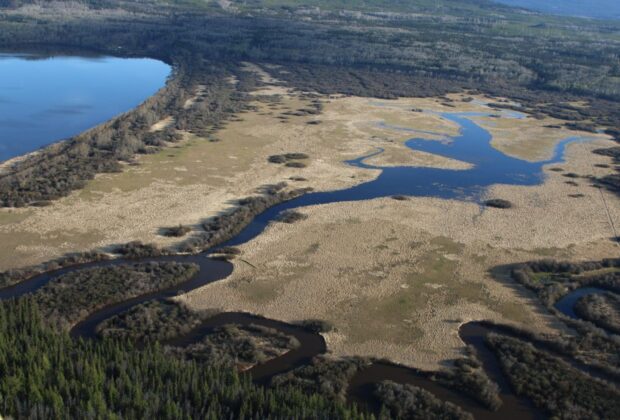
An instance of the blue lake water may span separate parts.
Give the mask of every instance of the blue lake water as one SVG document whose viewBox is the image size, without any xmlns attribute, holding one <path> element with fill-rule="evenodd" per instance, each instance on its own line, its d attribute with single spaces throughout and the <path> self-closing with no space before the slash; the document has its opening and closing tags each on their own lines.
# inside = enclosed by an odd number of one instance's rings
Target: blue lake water
<svg viewBox="0 0 620 420">
<path fill-rule="evenodd" d="M 35 56 L 0 54 L 0 162 L 27 153 L 49 144 L 72 136 L 132 109 L 163 87 L 171 70 L 169 66 L 159 61 L 150 59 L 126 59 L 107 57 L 94 58 L 68 57 L 39 58 Z"/>
<path fill-rule="evenodd" d="M 488 188 L 495 184 L 519 185 L 528 186 L 541 184 L 544 180 L 543 166 L 563 162 L 565 149 L 568 144 L 589 139 L 578 137 L 565 138 L 556 145 L 551 159 L 532 162 L 507 155 L 491 146 L 492 135 L 474 120 L 478 117 L 485 117 L 493 114 L 467 113 L 443 113 L 441 117 L 459 126 L 461 132 L 455 137 L 447 137 L 443 140 L 431 140 L 419 138 L 412 138 L 405 143 L 408 148 L 435 154 L 473 164 L 471 169 L 457 170 L 408 166 L 392 167 L 383 167 L 366 164 L 365 160 L 382 152 L 381 148 L 370 155 L 346 162 L 347 164 L 366 169 L 378 169 L 382 171 L 377 179 L 349 188 L 335 191 L 311 193 L 273 207 L 260 215 L 236 237 L 225 245 L 239 245 L 259 235 L 281 212 L 306 206 L 347 201 L 356 201 L 401 195 L 415 197 L 431 197 L 480 202 Z M 524 114 L 503 111 L 499 117 L 520 119 L 525 118 Z"/>
</svg>

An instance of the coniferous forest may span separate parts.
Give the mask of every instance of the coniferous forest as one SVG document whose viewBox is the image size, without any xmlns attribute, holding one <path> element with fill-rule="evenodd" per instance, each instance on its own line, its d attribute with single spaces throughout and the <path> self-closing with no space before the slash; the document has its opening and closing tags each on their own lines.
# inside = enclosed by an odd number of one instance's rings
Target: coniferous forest
<svg viewBox="0 0 620 420">
<path fill-rule="evenodd" d="M 17 301 L 8 301 L 0 304 L 0 410 L 3 414 L 17 418 L 99 418 L 103 419 L 126 418 L 190 419 L 267 418 L 369 418 L 355 409 L 318 395 L 308 395 L 295 388 L 283 387 L 272 389 L 254 385 L 248 375 L 239 374 L 227 367 L 219 367 L 172 357 L 155 344 L 138 349 L 128 342 L 111 339 L 97 340 L 75 340 L 44 325 L 37 305 L 30 298 Z"/>
<path fill-rule="evenodd" d="M 0 0 L 0 51 L 28 51 L 40 57 L 72 53 L 152 58 L 166 62 L 174 69 L 164 88 L 133 110 L 63 142 L 56 143 L 0 169 L 0 208 L 44 207 L 82 188 L 98 174 L 121 172 L 139 156 L 154 153 L 181 141 L 181 130 L 217 142 L 216 132 L 252 108 L 250 92 L 262 84 L 257 75 L 243 69 L 246 61 L 264 64 L 281 84 L 306 95 L 353 95 L 389 99 L 407 96 L 446 98 L 451 92 L 503 98 L 492 106 L 565 121 L 560 128 L 604 132 L 620 143 L 620 23 L 524 13 L 486 0 L 374 0 L 364 1 L 332 0 L 209 1 L 191 0 Z M 300 319 L 282 328 L 227 324 L 185 347 L 171 350 L 169 342 L 192 335 L 212 314 L 194 313 L 170 300 L 152 300 L 100 323 L 92 338 L 74 337 L 69 331 L 94 313 L 126 301 L 170 289 L 196 276 L 198 265 L 155 262 L 148 259 L 205 253 L 235 237 L 259 215 L 277 204 L 307 194 L 311 188 L 286 189 L 286 182 L 265 187 L 256 195 L 231 202 L 233 209 L 198 223 L 196 236 L 184 225 L 163 228 L 162 235 L 183 238 L 175 250 L 132 241 L 109 251 L 85 252 L 30 268 L 0 273 L 0 290 L 51 272 L 52 281 L 32 294 L 0 301 L 0 418 L 65 419 L 306 419 L 471 418 L 470 407 L 500 414 L 502 391 L 474 350 L 451 364 L 449 372 L 423 372 L 384 363 L 413 381 L 400 383 L 376 380 L 364 395 L 377 406 L 359 404 L 349 386 L 378 360 L 363 359 L 330 360 L 322 335 L 333 327 L 321 319 Z M 558 418 L 617 418 L 619 414 L 620 343 L 617 337 L 620 278 L 618 259 L 579 264 L 538 261 L 512 268 L 512 283 L 533 292 L 545 309 L 575 333 L 550 339 L 503 326 L 483 326 L 490 331 L 485 345 L 509 389 L 546 415 Z M 312 335 L 317 348 L 299 365 L 280 370 L 259 385 L 245 369 L 304 349 L 292 331 Z M 594 153 L 612 158 L 614 173 L 588 180 L 595 186 L 620 195 L 620 148 L 595 149 Z M 555 305 L 571 291 L 592 286 L 604 289 L 604 294 L 583 298 L 575 308 L 581 319 L 563 316 Z M 274 151 L 267 160 L 276 168 L 305 168 L 314 156 L 292 150 Z M 502 199 L 484 201 L 488 211 L 510 211 L 519 204 Z M 284 212 L 277 221 L 298 226 L 308 217 L 302 212 Z M 320 115 L 322 104 L 317 98 L 310 107 L 281 116 Z M 216 251 L 222 261 L 243 257 L 237 248 L 226 247 Z M 268 358 L 257 336 L 269 338 L 280 354 Z M 169 116 L 174 123 L 157 133 L 150 130 L 154 123 Z M 414 385 L 421 382 L 443 389 L 445 399 Z M 132 265 L 100 266 L 112 257 L 132 261 Z M 244 366 L 232 355 L 246 354 Z M 448 400 L 457 393 L 463 406 Z M 70 274 L 52 278 L 65 267 Z M 68 267 L 88 263 L 88 269 Z"/>
</svg>

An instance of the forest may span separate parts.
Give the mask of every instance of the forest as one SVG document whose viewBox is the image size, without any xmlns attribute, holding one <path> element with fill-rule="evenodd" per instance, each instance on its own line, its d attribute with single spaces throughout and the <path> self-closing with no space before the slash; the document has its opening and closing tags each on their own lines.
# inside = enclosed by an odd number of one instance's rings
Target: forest
<svg viewBox="0 0 620 420">
<path fill-rule="evenodd" d="M 529 397 L 540 407 L 544 408 L 550 418 L 572 418 L 611 419 L 620 417 L 620 394 L 615 388 L 598 381 L 571 368 L 568 364 L 517 339 L 495 335 L 487 337 L 487 342 L 499 357 L 503 367 L 517 393 Z"/>
<path fill-rule="evenodd" d="M 521 102 L 521 110 L 540 115 L 558 116 L 589 130 L 601 127 L 617 138 L 620 121 L 620 23 L 529 15 L 481 0 L 465 4 L 451 0 L 402 2 L 369 1 L 349 14 L 330 2 L 231 2 L 233 11 L 220 8 L 216 2 L 82 0 L 78 9 L 73 2 L 55 2 L 53 8 L 37 0 L 19 0 L 0 3 L 0 49 L 32 51 L 42 55 L 75 51 L 131 57 L 146 56 L 172 64 L 176 72 L 163 90 L 137 109 L 66 142 L 45 148 L 40 155 L 18 163 L 0 175 L 0 204 L 7 206 L 42 205 L 79 188 L 97 173 L 123 170 L 120 162 L 131 161 L 135 153 L 149 153 L 177 139 L 174 128 L 211 136 L 228 118 L 246 108 L 245 92 L 259 82 L 239 68 L 243 60 L 279 65 L 274 76 L 301 90 L 389 98 L 404 96 L 436 96 L 467 89 Z M 173 115 L 176 126 L 158 133 L 149 133 L 148 126 L 165 115 Z M 180 106 L 200 84 L 208 88 L 190 110 Z M 602 186 L 619 192 L 617 176 L 598 180 Z M 223 81 L 231 74 L 241 80 L 235 89 Z M 588 103 L 587 107 L 574 107 L 577 101 Z M 353 3 L 344 2 L 342 8 L 354 8 Z"/>
<path fill-rule="evenodd" d="M 436 96 L 465 91 L 513 99 L 521 104 L 515 108 L 539 116 L 547 115 L 565 119 L 568 126 L 592 131 L 601 128 L 620 141 L 620 24 L 568 18 L 542 18 L 478 0 L 465 3 L 454 0 L 366 1 L 359 8 L 346 1 L 231 1 L 226 9 L 216 2 L 92 0 L 48 2 L 40 0 L 0 0 L 0 48 L 5 51 L 32 51 L 43 57 L 60 53 L 79 53 L 156 58 L 172 65 L 175 70 L 166 87 L 135 110 L 20 161 L 0 173 L 0 206 L 44 205 L 79 188 L 99 173 L 120 171 L 139 154 L 151 153 L 178 141 L 177 129 L 210 138 L 232 118 L 248 109 L 248 91 L 261 84 L 256 77 L 242 70 L 242 60 L 271 64 L 276 77 L 299 90 L 388 98 L 404 96 Z M 258 386 L 230 365 L 247 367 L 297 347 L 293 338 L 263 327 L 230 325 L 215 330 L 189 347 L 173 349 L 165 343 L 201 324 L 209 314 L 192 314 L 184 307 L 168 301 L 151 301 L 105 321 L 98 329 L 99 340 L 71 339 L 66 331 L 93 311 L 115 302 L 178 284 L 196 273 L 194 265 L 139 263 L 82 270 L 61 276 L 31 297 L 0 303 L 0 414 L 20 418 L 328 418 L 359 419 L 375 417 L 345 402 L 349 379 L 372 362 L 364 359 L 337 361 L 317 357 L 308 365 L 275 377 L 270 387 Z M 617 306 L 619 260 L 579 264 L 544 261 L 512 267 L 512 278 L 534 292 L 545 306 L 576 331 L 576 335 L 552 341 L 522 333 L 526 340 L 542 343 L 558 358 L 516 339 L 497 335 L 488 339 L 517 392 L 530 398 L 552 416 L 618 418 L 618 392 L 565 364 L 561 357 L 571 357 L 614 379 L 620 377 L 620 346 L 604 328 L 618 327 L 600 322 L 601 314 Z M 201 222 L 202 232 L 183 241 L 179 250 L 196 254 L 229 240 L 266 208 L 308 192 L 307 188 L 287 192 L 281 184 L 266 187 L 262 194 L 239 200 L 228 212 Z M 379 418 L 428 418 L 429 412 L 447 419 L 471 418 L 463 410 L 413 386 L 382 381 L 373 392 L 382 405 Z M 458 390 L 492 410 L 500 405 L 497 386 L 485 374 L 474 354 L 454 362 L 453 372 L 437 374 L 432 380 Z M 94 252 L 71 256 L 37 267 L 0 274 L 0 286 L 11 285 L 41 272 L 86 262 L 107 260 L 108 255 Z M 558 315 L 554 304 L 571 290 L 597 285 L 615 296 L 583 300 L 576 308 L 584 317 L 578 320 Z M 127 259 L 149 258 L 174 252 L 147 244 L 127 243 L 113 250 Z M 291 152 L 269 158 L 274 165 L 302 166 L 311 157 Z M 168 114 L 174 117 L 174 126 L 153 134 L 148 127 Z M 593 181 L 620 194 L 618 174 Z M 332 328 L 318 319 L 304 323 L 309 330 L 324 331 Z M 290 212 L 280 221 L 288 223 L 303 221 L 303 213 Z M 182 237 L 188 230 L 182 226 L 166 229 L 165 234 Z M 190 108 L 182 106 L 200 87 L 205 86 Z M 617 149 L 596 151 L 619 162 Z M 234 258 L 235 249 L 220 249 L 221 258 Z M 511 203 L 496 200 L 486 204 L 509 208 Z M 240 82 L 234 87 L 225 81 L 232 75 Z M 320 102 L 304 113 L 320 113 Z"/>
<path fill-rule="evenodd" d="M 128 419 L 149 418 L 168 419 L 191 418 L 215 419 L 232 418 L 262 418 L 266 419 L 303 418 L 363 419 L 372 417 L 339 403 L 316 394 L 308 395 L 292 387 L 266 388 L 252 384 L 249 376 L 240 374 L 232 369 L 169 356 L 159 345 L 150 345 L 138 350 L 129 342 L 112 339 L 98 340 L 75 340 L 44 325 L 38 306 L 34 300 L 25 299 L 0 304 L 0 404 L 1 414 L 17 418 L 123 418 Z"/>
</svg>

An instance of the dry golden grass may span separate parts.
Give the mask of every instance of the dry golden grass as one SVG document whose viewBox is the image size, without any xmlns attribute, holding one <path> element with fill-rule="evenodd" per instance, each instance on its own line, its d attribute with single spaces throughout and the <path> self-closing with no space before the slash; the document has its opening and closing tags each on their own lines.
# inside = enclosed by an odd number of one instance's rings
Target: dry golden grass
<svg viewBox="0 0 620 420">
<path fill-rule="evenodd" d="M 423 198 L 400 201 L 386 199 L 303 208 L 309 219 L 293 225 L 275 224 L 258 238 L 242 246 L 244 261 L 238 260 L 232 277 L 183 296 L 192 307 L 250 311 L 286 321 L 319 318 L 333 322 L 337 329 L 326 336 L 330 350 L 338 355 L 371 355 L 426 368 L 434 368 L 459 354 L 463 346 L 456 333 L 461 322 L 478 319 L 492 319 L 524 325 L 549 333 L 556 327 L 533 298 L 510 282 L 493 280 L 486 271 L 493 266 L 541 257 L 591 259 L 617 255 L 617 248 L 610 241 L 610 219 L 620 226 L 619 199 L 589 186 L 585 179 L 575 179 L 577 186 L 567 184 L 561 173 L 551 172 L 545 185 L 534 187 L 494 186 L 488 197 L 510 199 L 516 206 L 511 210 L 483 209 L 473 203 Z M 213 143 L 186 133 L 184 141 L 155 155 L 141 157 L 139 166 L 127 167 L 124 173 L 99 176 L 84 189 L 43 208 L 0 210 L 0 270 L 36 263 L 73 251 L 81 251 L 134 240 L 170 245 L 175 240 L 157 235 L 158 228 L 180 224 L 196 226 L 202 219 L 224 210 L 233 199 L 251 194 L 260 186 L 302 175 L 307 181 L 289 183 L 325 191 L 344 188 L 374 179 L 380 172 L 349 167 L 342 162 L 383 148 L 386 152 L 368 161 L 376 165 L 421 165 L 461 170 L 469 167 L 465 163 L 409 150 L 403 144 L 409 137 L 436 139 L 457 134 L 458 127 L 432 113 L 416 111 L 451 112 L 489 112 L 483 97 L 467 103 L 461 100 L 467 95 L 451 95 L 452 102 L 430 98 L 387 101 L 343 96 L 322 97 L 324 108 L 322 115 L 284 118 L 283 113 L 310 106 L 304 96 L 281 86 L 259 67 L 248 63 L 245 68 L 259 73 L 266 86 L 255 92 L 257 111 L 241 114 L 240 121 L 231 122 L 215 136 L 222 141 Z M 494 146 L 505 152 L 528 160 L 548 157 L 556 141 L 575 133 L 543 127 L 555 121 L 527 119 L 506 121 L 488 118 L 480 122 L 494 134 Z M 609 160 L 590 153 L 590 148 L 610 145 L 601 137 L 596 142 L 569 146 L 565 172 L 601 175 L 610 170 L 592 166 Z M 266 162 L 269 155 L 300 151 L 310 155 L 308 168 L 294 169 Z M 278 95 L 279 101 L 273 104 L 259 102 L 260 95 Z M 609 206 L 609 216 L 603 207 L 603 197 Z"/>
<path fill-rule="evenodd" d="M 548 180 L 542 185 L 531 187 L 497 185 L 488 190 L 488 198 L 506 198 L 516 205 L 508 210 L 481 208 L 473 203 L 426 198 L 417 198 L 402 202 L 387 198 L 363 202 L 332 204 L 301 209 L 310 218 L 294 225 L 273 224 L 258 238 L 242 246 L 244 263 L 240 259 L 230 278 L 195 291 L 183 297 L 192 307 L 248 311 L 287 321 L 314 318 L 327 320 L 336 326 L 336 330 L 326 335 L 329 349 L 337 356 L 357 355 L 385 357 L 394 361 L 432 370 L 460 354 L 464 346 L 456 333 L 463 322 L 485 319 L 511 323 L 549 333 L 561 328 L 531 296 L 504 276 L 499 281 L 488 274 L 491 267 L 542 258 L 585 260 L 616 256 L 619 247 L 609 240 L 614 234 L 612 222 L 620 226 L 620 201 L 610 193 L 592 187 L 585 178 L 568 179 L 562 173 L 602 176 L 611 169 L 595 167 L 596 163 L 608 163 L 608 158 L 592 154 L 591 149 L 612 146 L 612 142 L 601 137 L 589 143 L 569 145 L 566 155 L 567 162 L 558 166 L 565 172 L 547 171 Z M 397 148 L 401 133 L 385 133 L 392 141 L 383 140 Z M 538 148 L 548 154 L 558 140 L 553 140 Z M 512 133 L 508 131 L 498 134 L 506 146 Z M 363 107 L 357 98 L 349 98 L 352 106 Z M 524 123 L 536 121 L 529 118 L 520 122 L 521 129 L 526 129 Z M 551 129 L 545 128 L 545 135 L 552 139 Z M 365 123 L 352 121 L 357 130 Z M 542 123 L 531 129 L 543 131 Z"/>
<path fill-rule="evenodd" d="M 508 197 L 516 204 L 512 210 L 482 209 L 475 204 L 458 201 L 423 198 L 400 201 L 386 199 L 308 207 L 301 210 L 310 218 L 294 225 L 273 224 L 261 236 L 242 246 L 242 259 L 249 262 L 251 266 L 239 260 L 231 277 L 188 294 L 183 299 L 194 308 L 248 311 L 287 321 L 314 318 L 327 320 L 336 326 L 336 331 L 327 335 L 329 349 L 336 355 L 377 356 L 427 369 L 435 369 L 447 360 L 458 356 L 463 348 L 457 334 L 459 324 L 472 320 L 489 319 L 516 324 L 548 333 L 560 328 L 532 296 L 505 277 L 501 282 L 492 278 L 488 271 L 494 266 L 543 258 L 586 260 L 617 256 L 618 246 L 610 241 L 612 231 L 599 190 L 584 182 L 577 187 L 566 184 L 561 173 L 549 172 L 549 179 L 544 185 L 532 187 L 497 186 L 491 189 L 490 196 Z M 592 159 L 602 162 L 606 159 L 575 145 L 569 148 L 565 170 L 577 172 L 591 168 Z M 620 222 L 620 202 L 613 195 L 603 192 L 615 223 Z M 569 197 L 576 192 L 584 194 L 585 198 Z M 587 147 L 604 146 L 602 141 Z"/>
<path fill-rule="evenodd" d="M 551 118 L 537 119 L 529 117 L 521 120 L 514 119 L 480 118 L 476 121 L 493 135 L 492 146 L 508 155 L 530 161 L 538 161 L 552 158 L 554 147 L 562 140 L 572 137 L 584 137 L 605 139 L 607 136 L 588 133 L 579 132 L 561 128 L 551 128 L 547 127 L 562 125 L 563 121 Z"/>
<path fill-rule="evenodd" d="M 262 95 L 279 95 L 281 102 L 273 105 L 257 102 L 258 111 L 240 114 L 242 121 L 231 122 L 216 135 L 220 142 L 211 142 L 186 133 L 184 141 L 153 155 L 141 156 L 138 166 L 129 166 L 123 173 L 100 175 L 83 189 L 44 208 L 0 210 L 0 270 L 38 263 L 57 257 L 65 253 L 104 247 L 133 240 L 169 245 L 175 239 L 161 237 L 158 232 L 162 226 L 183 225 L 197 226 L 200 221 L 227 208 L 232 200 L 253 193 L 259 186 L 284 181 L 293 176 L 302 176 L 309 181 L 290 183 L 299 186 L 311 186 L 318 190 L 339 189 L 372 179 L 378 175 L 378 171 L 366 171 L 346 166 L 343 161 L 371 152 L 379 146 L 386 148 L 386 154 L 378 162 L 389 164 L 425 164 L 461 168 L 461 163 L 436 157 L 433 161 L 421 158 L 401 144 L 410 135 L 394 130 L 377 128 L 376 123 L 383 121 L 412 128 L 422 128 L 447 133 L 455 132 L 456 127 L 438 118 L 410 111 L 418 105 L 418 100 L 383 101 L 390 107 L 375 105 L 371 99 L 338 97 L 331 100 L 324 98 L 325 108 L 323 115 L 280 118 L 284 112 L 309 107 L 309 101 L 298 94 L 280 86 L 257 66 L 248 65 L 248 70 L 259 71 L 266 85 L 258 93 Z M 309 166 L 303 170 L 267 163 L 268 155 L 300 151 L 310 155 Z M 165 120 L 155 125 L 154 130 L 160 129 L 169 122 Z M 321 120 L 321 125 L 307 125 L 310 120 Z M 389 138 L 390 142 L 377 141 L 379 135 Z M 432 104 L 432 100 L 422 99 L 420 105 Z"/>
</svg>

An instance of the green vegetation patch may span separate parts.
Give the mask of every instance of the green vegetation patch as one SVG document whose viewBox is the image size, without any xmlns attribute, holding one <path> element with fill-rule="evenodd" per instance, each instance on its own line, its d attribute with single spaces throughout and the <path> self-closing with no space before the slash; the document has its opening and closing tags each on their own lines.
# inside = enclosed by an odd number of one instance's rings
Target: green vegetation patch
<svg viewBox="0 0 620 420">
<path fill-rule="evenodd" d="M 146 346 L 142 351 L 114 339 L 74 341 L 65 333 L 60 333 L 45 326 L 35 301 L 31 299 L 0 303 L 0 411 L 2 415 L 14 418 L 77 418 L 136 419 L 149 418 L 164 419 L 199 418 L 209 420 L 250 418 L 273 419 L 293 418 L 303 412 L 307 418 L 364 419 L 370 418 L 356 409 L 315 394 L 308 396 L 299 390 L 289 387 L 270 389 L 253 385 L 249 376 L 237 374 L 235 370 L 172 357 L 157 346 Z"/>
</svg>

